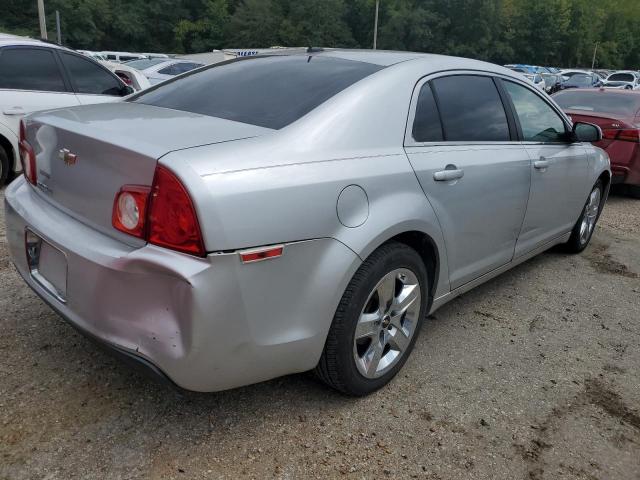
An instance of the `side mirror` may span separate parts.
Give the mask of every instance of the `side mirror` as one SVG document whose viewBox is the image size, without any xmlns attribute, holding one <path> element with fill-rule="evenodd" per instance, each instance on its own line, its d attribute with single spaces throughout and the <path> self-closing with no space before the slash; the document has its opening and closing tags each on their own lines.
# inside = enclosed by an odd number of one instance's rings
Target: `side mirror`
<svg viewBox="0 0 640 480">
<path fill-rule="evenodd" d="M 135 93 L 135 91 L 131 86 L 127 85 L 125 85 L 121 90 L 121 96 L 126 96 Z"/>
<path fill-rule="evenodd" d="M 575 122 L 573 126 L 573 136 L 576 141 L 593 143 L 602 140 L 602 132 L 600 128 L 596 125 L 588 123 L 582 122 Z"/>
</svg>

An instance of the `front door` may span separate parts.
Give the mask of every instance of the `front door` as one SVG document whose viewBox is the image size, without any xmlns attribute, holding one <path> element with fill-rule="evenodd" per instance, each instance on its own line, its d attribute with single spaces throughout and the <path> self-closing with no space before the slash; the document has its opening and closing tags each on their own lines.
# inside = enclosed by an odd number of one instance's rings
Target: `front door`
<svg viewBox="0 0 640 480">
<path fill-rule="evenodd" d="M 516 257 L 531 251 L 555 239 L 571 230 L 580 215 L 589 191 L 585 189 L 588 172 L 588 159 L 585 149 L 581 143 L 574 143 L 570 140 L 569 126 L 559 113 L 540 95 L 532 89 L 522 84 L 504 80 L 504 88 L 513 103 L 525 147 L 531 159 L 531 187 L 526 215 L 516 246 Z"/>
<path fill-rule="evenodd" d="M 452 290 L 511 261 L 517 239 L 525 213 L 530 184 L 530 159 L 522 145 L 515 140 L 515 128 L 507 113 L 493 77 L 474 74 L 449 75 L 430 80 L 423 84 L 415 101 L 413 126 L 405 141 L 405 149 L 422 187 L 437 216 L 444 234 Z"/>
</svg>

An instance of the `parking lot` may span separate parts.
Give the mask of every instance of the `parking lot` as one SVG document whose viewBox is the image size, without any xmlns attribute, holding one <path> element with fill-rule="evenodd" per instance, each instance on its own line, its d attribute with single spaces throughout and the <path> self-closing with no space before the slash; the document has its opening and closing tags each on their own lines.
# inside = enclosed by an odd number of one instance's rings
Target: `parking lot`
<svg viewBox="0 0 640 480">
<path fill-rule="evenodd" d="M 0 245 L 0 441 L 0 478 L 23 479 L 68 478 L 268 478 L 333 477 L 424 478 L 637 479 L 640 475 L 640 255 L 640 200 L 614 196 L 608 201 L 591 246 L 579 257 L 552 251 L 535 258 L 443 307 L 428 321 L 405 368 L 389 386 L 368 397 L 354 400 L 332 392 L 308 375 L 297 375 L 223 393 L 179 395 L 138 375 L 99 350 L 60 319 L 18 277 L 9 260 L 2 227 Z"/>
</svg>

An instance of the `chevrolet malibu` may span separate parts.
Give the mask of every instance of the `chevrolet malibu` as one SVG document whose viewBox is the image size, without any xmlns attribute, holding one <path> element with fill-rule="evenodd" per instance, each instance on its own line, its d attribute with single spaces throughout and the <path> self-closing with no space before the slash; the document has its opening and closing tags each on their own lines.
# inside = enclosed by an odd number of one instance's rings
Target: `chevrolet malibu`
<svg viewBox="0 0 640 480">
<path fill-rule="evenodd" d="M 27 284 L 73 326 L 119 355 L 182 388 L 199 391 L 218 391 L 312 369 L 329 385 L 350 395 L 365 395 L 387 384 L 406 362 L 427 315 L 458 295 L 557 244 L 576 254 L 588 245 L 608 191 L 611 174 L 607 155 L 589 143 L 601 139 L 599 127 L 584 123 L 572 124 L 552 100 L 512 70 L 477 61 L 426 54 L 336 51 L 235 60 L 194 71 L 130 97 L 125 102 L 47 111 L 28 116 L 21 125 L 20 148 L 25 174 L 6 189 L 5 202 L 8 241 L 13 262 Z"/>
</svg>

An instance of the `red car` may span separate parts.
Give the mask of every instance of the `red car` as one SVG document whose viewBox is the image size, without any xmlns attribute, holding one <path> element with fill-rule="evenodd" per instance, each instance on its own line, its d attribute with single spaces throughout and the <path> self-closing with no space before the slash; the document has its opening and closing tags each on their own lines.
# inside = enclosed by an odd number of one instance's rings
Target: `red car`
<svg viewBox="0 0 640 480">
<path fill-rule="evenodd" d="M 640 199 L 640 91 L 600 89 L 575 89 L 556 93 L 553 98 L 574 121 L 586 122 L 596 124 L 602 129 L 603 137 L 601 141 L 594 144 L 607 152 L 610 158 L 613 177 L 612 183 L 623 184 L 625 191 L 635 197 Z"/>
</svg>

